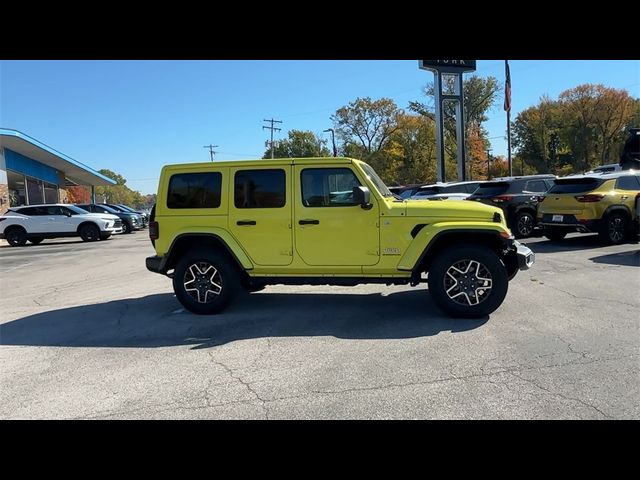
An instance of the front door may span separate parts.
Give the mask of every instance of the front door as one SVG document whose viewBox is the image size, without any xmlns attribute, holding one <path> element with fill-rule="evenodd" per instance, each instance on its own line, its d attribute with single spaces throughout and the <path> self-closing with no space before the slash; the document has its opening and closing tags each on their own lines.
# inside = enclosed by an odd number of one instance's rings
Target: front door
<svg viewBox="0 0 640 480">
<path fill-rule="evenodd" d="M 234 168 L 230 170 L 230 188 L 233 193 L 229 208 L 229 229 L 256 265 L 270 266 L 289 265 L 293 259 L 291 222 L 292 212 L 291 185 L 290 177 L 291 166 L 282 167 L 264 166 L 266 167 Z"/>
<path fill-rule="evenodd" d="M 352 168 L 331 166 L 323 167 L 308 167 L 298 164 L 294 168 L 295 176 L 295 200 L 294 213 L 295 247 L 298 254 L 308 266 L 356 266 L 375 265 L 379 260 L 379 209 L 376 199 L 371 195 L 372 209 L 364 209 L 358 204 L 354 204 L 352 190 L 354 186 L 365 185 Z"/>
</svg>

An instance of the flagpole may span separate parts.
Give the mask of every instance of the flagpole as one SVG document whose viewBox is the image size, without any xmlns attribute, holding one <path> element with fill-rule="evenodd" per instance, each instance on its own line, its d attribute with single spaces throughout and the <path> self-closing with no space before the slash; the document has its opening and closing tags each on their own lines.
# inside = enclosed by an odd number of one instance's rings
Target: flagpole
<svg viewBox="0 0 640 480">
<path fill-rule="evenodd" d="M 509 84 L 509 107 L 507 110 L 507 132 L 508 154 L 508 164 L 509 176 L 513 176 L 512 167 L 511 142 L 510 114 L 511 106 L 511 86 L 510 73 L 508 64 L 508 60 L 505 60 L 505 70 Z"/>
</svg>

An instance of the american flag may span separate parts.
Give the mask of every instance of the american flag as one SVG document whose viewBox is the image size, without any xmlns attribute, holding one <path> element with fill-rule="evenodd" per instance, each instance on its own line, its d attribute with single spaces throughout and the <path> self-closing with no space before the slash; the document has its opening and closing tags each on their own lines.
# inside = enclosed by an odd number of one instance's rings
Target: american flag
<svg viewBox="0 0 640 480">
<path fill-rule="evenodd" d="M 504 111 L 510 112 L 511 108 L 511 86 L 510 71 L 509 67 L 508 60 L 505 60 L 505 78 L 506 76 L 505 85 Z"/>
</svg>

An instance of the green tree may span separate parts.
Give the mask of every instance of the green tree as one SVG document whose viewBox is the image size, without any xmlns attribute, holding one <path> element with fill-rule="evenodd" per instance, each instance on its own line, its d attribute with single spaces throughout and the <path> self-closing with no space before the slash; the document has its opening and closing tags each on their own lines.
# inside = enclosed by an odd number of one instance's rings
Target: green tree
<svg viewBox="0 0 640 480">
<path fill-rule="evenodd" d="M 387 169 L 387 159 L 383 151 L 389 141 L 392 134 L 398 130 L 398 117 L 402 112 L 391 98 L 382 98 L 374 101 L 369 97 L 358 99 L 339 109 L 331 116 L 338 139 L 342 144 L 342 153 L 347 156 L 361 159 L 371 164 L 379 173 Z"/>
<path fill-rule="evenodd" d="M 327 157 L 332 155 L 326 146 L 327 141 L 319 138 L 311 131 L 294 130 L 288 131 L 288 139 L 275 142 L 274 151 L 274 158 L 298 158 L 321 157 Z M 263 158 L 271 158 L 271 151 L 269 142 L 264 143 L 267 148 L 264 154 Z"/>
</svg>

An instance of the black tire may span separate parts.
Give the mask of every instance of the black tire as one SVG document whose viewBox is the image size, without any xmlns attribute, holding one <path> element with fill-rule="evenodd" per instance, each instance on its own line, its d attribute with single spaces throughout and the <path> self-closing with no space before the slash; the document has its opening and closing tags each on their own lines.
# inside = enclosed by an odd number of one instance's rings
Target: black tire
<svg viewBox="0 0 640 480">
<path fill-rule="evenodd" d="M 604 219 L 602 227 L 599 233 L 600 240 L 604 243 L 610 245 L 616 245 L 624 243 L 628 235 L 628 224 L 629 224 L 627 216 L 623 214 L 614 212 L 606 216 Z"/>
<path fill-rule="evenodd" d="M 533 234 L 536 223 L 535 215 L 528 211 L 524 211 L 517 214 L 514 218 L 514 226 L 513 228 L 515 238 L 525 238 L 529 237 Z"/>
<path fill-rule="evenodd" d="M 225 309 L 241 289 L 240 277 L 237 266 L 226 256 L 210 252 L 200 252 L 196 251 L 181 259 L 176 266 L 173 277 L 173 287 L 177 298 L 186 309 L 197 314 L 206 315 L 218 313 Z M 186 289 L 193 285 L 192 291 Z M 210 267 L 214 267 L 215 271 L 211 271 Z M 214 287 L 210 288 L 212 283 Z"/>
<path fill-rule="evenodd" d="M 33 244 L 36 245 L 40 244 L 44 239 L 43 237 L 38 237 L 34 238 L 30 238 L 28 241 Z"/>
<path fill-rule="evenodd" d="M 128 234 L 132 233 L 132 229 L 128 222 L 124 221 L 122 223 L 122 233 L 124 234 Z"/>
<path fill-rule="evenodd" d="M 111 234 L 102 234 L 104 235 L 100 235 L 100 240 L 106 240 L 110 238 L 111 236 Z"/>
<path fill-rule="evenodd" d="M 83 241 L 88 242 L 95 241 L 100 238 L 100 231 L 98 227 L 94 224 L 85 224 L 80 228 L 79 233 Z"/>
<path fill-rule="evenodd" d="M 5 237 L 10 246 L 15 247 L 19 246 L 23 246 L 27 243 L 27 238 L 26 231 L 21 227 L 10 227 L 5 233 Z"/>
<path fill-rule="evenodd" d="M 544 236 L 548 239 L 553 242 L 560 242 L 565 238 L 568 233 L 566 229 L 556 228 L 550 227 L 552 228 L 544 228 Z"/>
<path fill-rule="evenodd" d="M 465 318 L 476 318 L 483 317 L 495 311 L 502 303 L 508 291 L 508 277 L 506 268 L 496 253 L 486 247 L 470 245 L 457 245 L 439 253 L 429 269 L 428 278 L 429 290 L 436 304 L 446 313 L 454 317 Z M 448 274 L 453 272 L 458 279 Z M 463 274 L 469 272 L 468 278 Z M 485 283 L 490 279 L 490 284 Z"/>
</svg>

